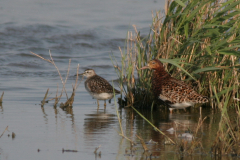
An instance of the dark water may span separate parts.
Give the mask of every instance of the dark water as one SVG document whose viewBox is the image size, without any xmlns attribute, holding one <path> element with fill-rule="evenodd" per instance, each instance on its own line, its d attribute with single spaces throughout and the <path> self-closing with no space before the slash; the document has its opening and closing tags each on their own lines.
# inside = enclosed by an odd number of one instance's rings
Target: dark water
<svg viewBox="0 0 240 160">
<path fill-rule="evenodd" d="M 143 35 L 147 35 L 152 21 L 151 11 L 164 10 L 164 0 L 131 0 L 111 1 L 107 0 L 99 1 L 90 0 L 86 1 L 73 0 L 69 1 L 39 0 L 14 0 L 10 1 L 4 0 L 0 2 L 0 89 L 0 93 L 4 92 L 3 104 L 0 108 L 0 135 L 8 125 L 8 129 L 0 139 L 0 160 L 33 159 L 138 159 L 142 157 L 143 150 L 139 142 L 135 147 L 137 152 L 131 155 L 128 151 L 130 147 L 129 142 L 118 135 L 120 131 L 114 103 L 107 104 L 107 109 L 103 111 L 103 102 L 100 102 L 100 110 L 97 110 L 96 100 L 92 99 L 85 90 L 82 82 L 79 86 L 72 109 L 64 110 L 58 107 L 54 109 L 52 100 L 41 109 L 40 102 L 49 87 L 50 98 L 55 97 L 57 85 L 61 86 L 61 82 L 57 72 L 53 65 L 32 55 L 30 51 L 49 59 L 49 49 L 64 79 L 67 73 L 69 59 L 71 59 L 70 73 L 66 87 L 69 96 L 70 96 L 75 78 L 77 64 L 81 65 L 79 71 L 83 72 L 86 68 L 93 68 L 100 75 L 110 81 L 118 78 L 113 68 L 109 55 L 111 52 L 115 57 L 120 65 L 121 57 L 118 47 L 124 47 L 127 31 L 133 31 L 132 24 L 136 25 Z M 137 141 L 135 134 L 140 134 L 146 142 L 152 140 L 160 144 L 147 144 L 154 156 L 153 159 L 179 159 L 172 146 L 163 146 L 163 137 L 134 112 L 130 109 L 121 109 L 120 113 L 123 125 L 123 131 L 132 140 Z M 189 113 L 170 115 L 163 114 L 158 110 L 153 113 L 149 111 L 140 111 L 154 124 L 173 139 L 176 135 L 167 131 L 178 123 L 186 126 L 178 128 L 178 133 L 183 133 L 190 127 L 196 126 L 199 114 Z M 100 145 L 101 156 L 95 156 L 94 149 Z M 206 125 L 203 129 L 204 136 L 207 136 L 209 127 Z M 12 131 L 17 135 L 12 139 Z M 212 115 L 206 111 L 205 115 Z M 67 152 L 73 150 L 78 152 Z M 62 149 L 67 150 L 62 153 Z"/>
</svg>

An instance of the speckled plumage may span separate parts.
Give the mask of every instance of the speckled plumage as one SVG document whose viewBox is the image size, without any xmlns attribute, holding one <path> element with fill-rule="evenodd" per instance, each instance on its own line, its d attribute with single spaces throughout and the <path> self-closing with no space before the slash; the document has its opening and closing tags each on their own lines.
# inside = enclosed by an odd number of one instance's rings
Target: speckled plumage
<svg viewBox="0 0 240 160">
<path fill-rule="evenodd" d="M 159 60 L 155 59 L 151 61 L 147 65 L 140 69 L 151 69 L 153 70 L 152 83 L 152 88 L 154 95 L 158 98 L 162 100 L 170 106 L 170 108 L 174 108 L 181 109 L 192 106 L 196 103 L 204 103 L 208 102 L 208 98 L 199 94 L 195 91 L 188 85 L 183 82 L 172 77 L 165 70 L 162 63 Z"/>
<path fill-rule="evenodd" d="M 119 94 L 121 92 L 116 89 L 114 89 L 108 81 L 101 77 L 97 75 L 93 69 L 87 69 L 81 74 L 87 77 L 87 80 L 85 82 L 85 87 L 86 89 L 93 98 L 97 99 L 98 104 L 99 107 L 99 102 L 98 100 L 103 100 L 105 101 L 104 106 L 106 106 L 106 100 L 108 99 L 112 99 L 114 95 L 113 92 L 113 88 L 115 93 L 115 94 Z"/>
</svg>

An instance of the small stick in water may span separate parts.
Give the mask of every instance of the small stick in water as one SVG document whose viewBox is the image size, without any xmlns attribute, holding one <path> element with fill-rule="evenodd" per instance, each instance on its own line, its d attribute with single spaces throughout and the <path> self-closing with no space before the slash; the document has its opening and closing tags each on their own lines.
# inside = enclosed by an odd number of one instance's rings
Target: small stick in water
<svg viewBox="0 0 240 160">
<path fill-rule="evenodd" d="M 140 141 L 143 147 L 144 151 L 148 151 L 148 149 L 145 143 L 141 137 L 136 134 L 136 136 Z"/>
<path fill-rule="evenodd" d="M 97 150 L 102 146 L 100 144 L 99 147 L 96 147 L 94 153 L 95 154 L 97 154 Z"/>
<path fill-rule="evenodd" d="M 3 101 L 3 98 L 4 92 L 3 92 L 0 99 L 0 103 L 4 102 Z"/>
<path fill-rule="evenodd" d="M 8 126 L 7 126 L 1 135 L 0 138 L 2 137 L 6 130 L 8 130 Z"/>
<path fill-rule="evenodd" d="M 77 150 L 73 150 L 65 149 L 63 147 L 62 152 L 62 153 L 67 152 L 79 152 Z"/>
<path fill-rule="evenodd" d="M 48 94 L 49 88 L 48 88 L 44 97 L 42 101 L 41 102 L 41 107 L 43 107 L 46 102 L 45 100 L 46 100 Z"/>
</svg>

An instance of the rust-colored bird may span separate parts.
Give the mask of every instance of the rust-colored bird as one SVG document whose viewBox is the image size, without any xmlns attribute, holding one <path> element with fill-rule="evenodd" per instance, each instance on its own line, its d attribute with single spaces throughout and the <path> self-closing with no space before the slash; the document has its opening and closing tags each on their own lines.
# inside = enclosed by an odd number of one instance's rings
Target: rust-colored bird
<svg viewBox="0 0 240 160">
<path fill-rule="evenodd" d="M 153 70 L 152 81 L 152 88 L 154 96 L 155 96 L 163 101 L 167 104 L 168 104 L 170 108 L 169 109 L 172 114 L 172 109 L 183 109 L 192 106 L 197 103 L 206 103 L 208 102 L 208 98 L 199 94 L 195 91 L 188 85 L 186 84 L 182 81 L 176 79 L 170 76 L 170 74 L 166 72 L 164 68 L 162 63 L 157 59 L 155 59 L 148 62 L 147 66 L 142 67 L 141 69 L 151 69 Z"/>
</svg>

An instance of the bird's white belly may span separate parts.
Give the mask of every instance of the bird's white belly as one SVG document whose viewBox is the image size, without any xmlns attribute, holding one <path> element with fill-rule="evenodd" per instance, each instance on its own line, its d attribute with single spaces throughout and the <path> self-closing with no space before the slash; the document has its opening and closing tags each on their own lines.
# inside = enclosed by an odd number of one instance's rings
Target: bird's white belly
<svg viewBox="0 0 240 160">
<path fill-rule="evenodd" d="M 179 102 L 171 104 L 168 105 L 172 108 L 179 109 L 183 109 L 194 105 L 196 103 L 184 101 L 183 102 Z M 169 98 L 166 97 L 160 94 L 159 98 L 164 101 L 169 101 Z"/>
<path fill-rule="evenodd" d="M 113 94 L 111 93 L 102 93 L 98 94 L 91 92 L 89 92 L 92 96 L 94 99 L 102 100 L 111 99 L 113 98 Z"/>
<path fill-rule="evenodd" d="M 169 104 L 172 108 L 183 109 L 194 105 L 194 103 L 190 102 L 183 102 L 179 103 Z"/>
</svg>

